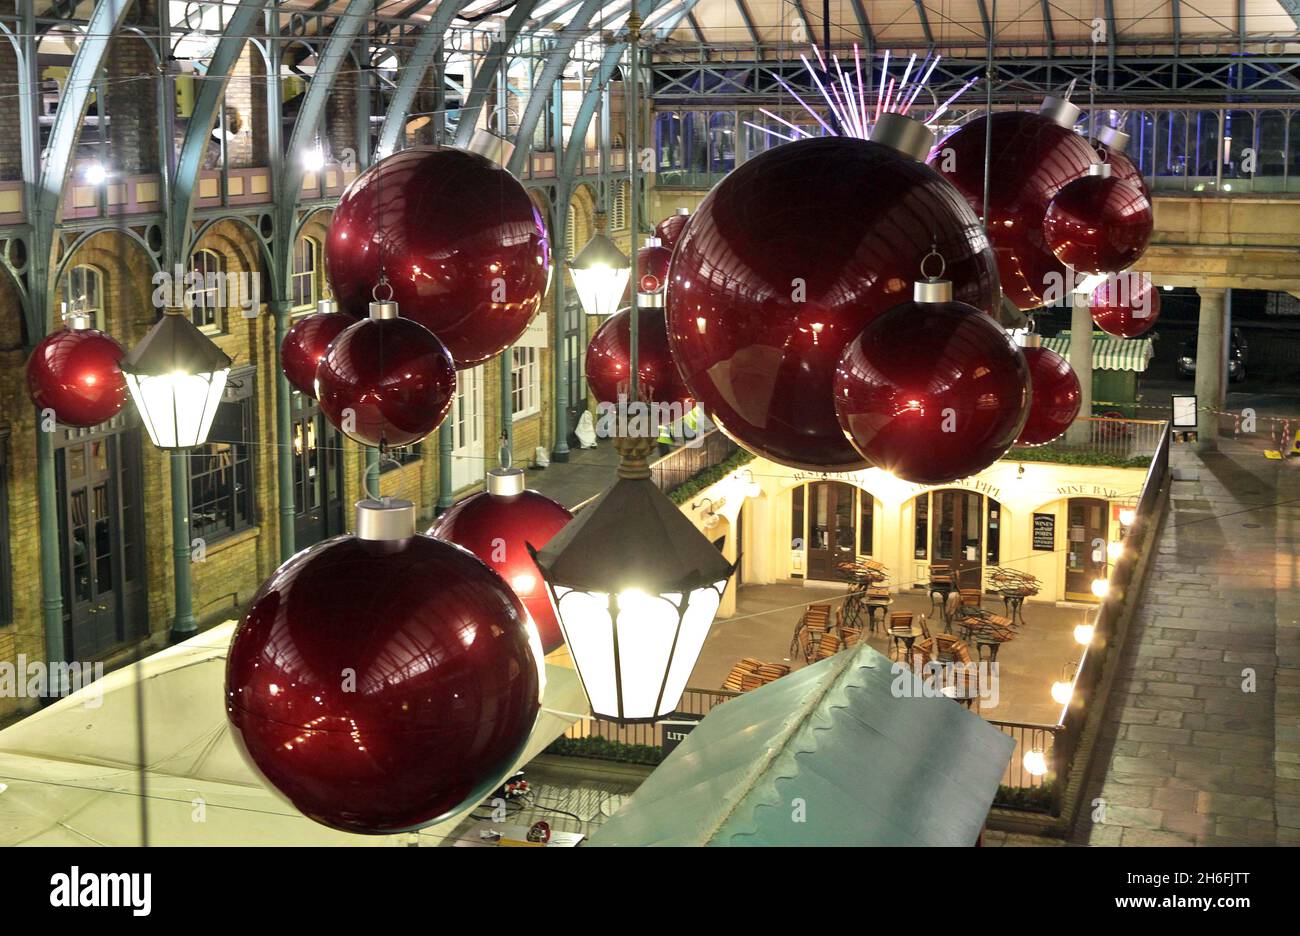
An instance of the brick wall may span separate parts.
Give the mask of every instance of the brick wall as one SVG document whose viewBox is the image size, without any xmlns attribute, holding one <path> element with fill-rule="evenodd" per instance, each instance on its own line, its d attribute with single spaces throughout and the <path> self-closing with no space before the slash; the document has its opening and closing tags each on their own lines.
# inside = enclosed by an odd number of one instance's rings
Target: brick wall
<svg viewBox="0 0 1300 936">
<path fill-rule="evenodd" d="M 18 117 L 16 107 L 6 107 L 12 123 L 12 131 L 0 134 L 0 181 L 17 180 L 22 178 L 21 145 L 21 137 L 17 130 Z M 0 43 L 0 99 L 12 102 L 18 99 L 18 62 L 11 43 L 6 39 Z"/>
<path fill-rule="evenodd" d="M 113 37 L 105 60 L 106 108 L 109 120 L 110 162 L 114 171 L 129 174 L 157 172 L 159 164 L 158 98 L 161 79 L 154 54 L 145 40 L 134 34 Z M 157 19 L 155 0 L 138 0 L 135 16 L 147 32 L 153 32 Z"/>
</svg>

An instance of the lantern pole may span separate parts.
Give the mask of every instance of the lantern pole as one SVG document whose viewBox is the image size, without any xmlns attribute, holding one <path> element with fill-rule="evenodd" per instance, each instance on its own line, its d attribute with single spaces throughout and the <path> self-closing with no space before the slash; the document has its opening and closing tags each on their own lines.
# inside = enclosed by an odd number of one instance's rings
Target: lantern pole
<svg viewBox="0 0 1300 936">
<path fill-rule="evenodd" d="M 188 638 L 197 632 L 197 622 L 193 612 L 191 547 L 190 542 L 190 502 L 188 460 L 191 449 L 177 449 L 170 452 L 170 472 L 171 484 L 174 591 L 175 612 L 170 637 L 172 642 L 177 642 Z"/>
<path fill-rule="evenodd" d="M 629 394 L 628 401 L 634 405 L 638 400 L 639 366 L 638 358 L 639 336 L 639 310 L 637 296 L 639 289 L 638 241 L 639 237 L 638 208 L 640 199 L 638 165 L 638 126 L 640 118 L 639 95 L 639 45 L 641 18 L 638 12 L 636 0 L 632 0 L 631 9 L 627 22 L 630 63 L 629 72 L 628 158 L 630 182 L 629 216 L 632 293 L 633 301 L 630 319 Z"/>
</svg>

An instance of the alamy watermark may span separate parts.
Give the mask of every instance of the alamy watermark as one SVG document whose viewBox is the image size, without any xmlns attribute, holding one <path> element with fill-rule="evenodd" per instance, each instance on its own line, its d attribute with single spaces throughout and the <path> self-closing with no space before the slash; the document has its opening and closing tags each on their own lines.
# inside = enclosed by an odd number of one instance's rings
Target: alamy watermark
<svg viewBox="0 0 1300 936">
<path fill-rule="evenodd" d="M 42 660 L 29 660 L 25 654 L 19 653 L 15 661 L 0 661 L 0 697 L 7 698 L 54 699 L 93 685 L 96 691 L 87 694 L 83 704 L 86 709 L 98 709 L 103 703 L 102 679 L 104 675 L 104 663 L 63 662 L 48 663 Z"/>
<path fill-rule="evenodd" d="M 177 263 L 172 271 L 160 270 L 153 275 L 151 282 L 155 288 L 151 300 L 155 308 L 216 309 L 239 308 L 243 317 L 250 319 L 258 317 L 261 299 L 261 275 L 254 272 L 186 271 Z"/>
</svg>

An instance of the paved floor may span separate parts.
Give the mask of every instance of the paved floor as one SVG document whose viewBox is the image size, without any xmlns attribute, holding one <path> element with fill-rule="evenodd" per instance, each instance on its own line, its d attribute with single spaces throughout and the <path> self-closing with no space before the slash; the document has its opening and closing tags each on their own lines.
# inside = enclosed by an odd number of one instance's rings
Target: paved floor
<svg viewBox="0 0 1300 936">
<path fill-rule="evenodd" d="M 991 720 L 1043 724 L 1055 724 L 1061 708 L 1050 699 L 1050 686 L 1065 665 L 1079 657 L 1072 629 L 1092 613 L 1080 608 L 1060 608 L 1049 602 L 1028 603 L 1023 611 L 1026 621 L 1018 637 L 1000 650 L 995 693 L 982 700 L 976 710 Z M 787 662 L 796 670 L 804 664 L 800 657 L 791 658 L 790 640 L 806 603 L 840 603 L 843 591 L 792 584 L 741 586 L 735 615 L 716 621 L 689 682 L 693 688 L 719 688 L 735 663 L 745 656 L 768 662 Z M 898 594 L 891 610 L 927 614 L 933 632 L 943 631 L 942 620 L 922 592 Z M 873 647 L 887 656 L 890 652 L 889 642 L 882 632 L 868 638 Z M 986 595 L 985 607 L 1000 614 L 1004 610 L 1000 599 Z"/>
<path fill-rule="evenodd" d="M 1091 794 L 1093 822 L 1081 831 L 1081 839 L 1095 845 L 1300 844 L 1300 568 L 1300 463 L 1265 460 L 1261 446 L 1224 441 L 1217 452 L 1201 456 L 1179 446 L 1172 464 L 1188 479 L 1173 482 L 1170 513 L 1158 544 L 1148 584 L 1128 642 L 1097 754 L 1107 766 Z"/>
<path fill-rule="evenodd" d="M 567 462 L 553 462 L 545 470 L 529 469 L 527 473 L 527 483 L 529 487 L 571 508 L 577 504 L 599 494 L 614 482 L 619 458 L 611 440 L 600 440 L 597 446 L 591 449 L 572 449 Z"/>
</svg>

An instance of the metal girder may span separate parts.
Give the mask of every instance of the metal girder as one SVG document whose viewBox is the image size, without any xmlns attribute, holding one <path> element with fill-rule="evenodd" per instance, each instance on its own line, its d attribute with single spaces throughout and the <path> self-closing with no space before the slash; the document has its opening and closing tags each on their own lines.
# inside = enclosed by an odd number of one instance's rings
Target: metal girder
<svg viewBox="0 0 1300 936">
<path fill-rule="evenodd" d="M 459 147 L 467 147 L 472 138 L 478 114 L 484 105 L 491 85 L 499 73 L 501 61 L 508 53 L 519 32 L 527 22 L 528 18 L 536 4 L 536 0 L 519 0 L 505 24 L 499 39 L 492 44 L 476 72 L 468 95 L 462 102 L 459 112 L 454 144 Z"/>
<path fill-rule="evenodd" d="M 1181 0 L 1170 0 L 1171 4 L 1173 35 L 1173 46 L 1175 57 L 1181 53 Z M 1300 20 L 1298 20 L 1298 25 L 1300 25 Z"/>
<path fill-rule="evenodd" d="M 761 45 L 761 39 L 755 26 L 754 21 L 745 1 L 746 0 L 734 0 L 749 33 L 755 45 Z"/>
<path fill-rule="evenodd" d="M 557 175 L 561 188 L 561 195 L 567 199 L 566 184 L 575 179 L 579 159 L 584 151 L 580 141 L 585 140 L 586 131 L 605 86 L 616 67 L 628 45 L 626 41 L 620 41 L 611 44 L 607 49 L 595 75 L 584 95 L 570 132 L 570 141 L 579 141 L 578 145 L 572 145 L 564 150 L 562 164 Z M 662 6 L 666 0 L 652 0 L 644 6 L 650 7 L 641 11 L 643 17 L 647 17 L 656 9 Z M 557 202 L 557 212 L 565 210 L 565 205 Z M 636 159 L 636 153 L 628 153 L 627 159 Z M 629 114 L 627 119 L 633 119 L 635 114 Z"/>
<path fill-rule="evenodd" d="M 800 19 L 806 32 L 807 42 L 816 44 L 816 36 L 803 4 L 802 0 L 791 0 L 796 12 Z"/>
<path fill-rule="evenodd" d="M 555 46 L 534 85 L 534 89 L 525 107 L 515 139 L 515 149 L 508 163 L 508 170 L 518 176 L 530 151 L 530 144 L 535 126 L 550 98 L 556 82 L 562 75 L 574 45 L 588 30 L 584 27 L 601 8 L 606 0 L 584 0 L 583 4 L 558 38 Z"/>
<path fill-rule="evenodd" d="M 1108 74 L 1107 87 L 1113 87 L 1115 67 L 1115 61 L 1117 42 L 1116 21 L 1114 7 L 1114 0 L 1105 0 L 1104 8 L 1107 26 L 1107 46 Z"/>
<path fill-rule="evenodd" d="M 312 137 L 318 132 L 320 120 L 335 77 L 345 61 L 352 45 L 366 23 L 375 0 L 350 0 L 347 8 L 335 21 L 330 37 L 317 57 L 317 67 L 305 94 L 285 151 L 290 156 L 285 160 L 276 193 L 280 218 L 276 229 L 282 238 L 287 238 L 288 250 L 277 251 L 277 279 L 282 274 L 286 283 L 292 258 L 292 242 L 293 222 L 306 168 L 300 156 L 306 151 Z"/>
<path fill-rule="evenodd" d="M 990 20 L 988 7 L 985 0 L 977 0 L 978 11 L 984 31 L 986 40 L 992 37 L 992 26 Z M 1048 0 L 1042 0 L 1045 4 Z"/>
<path fill-rule="evenodd" d="M 171 187 L 168 241 L 170 255 L 167 264 L 185 262 L 190 244 L 193 203 L 209 138 L 221 103 L 231 70 L 238 60 L 254 26 L 263 15 L 267 0 L 239 0 L 237 5 L 212 56 L 208 69 L 199 85 L 199 91 L 181 147 Z"/>
<path fill-rule="evenodd" d="M 439 55 L 443 45 L 445 33 L 453 17 L 473 0 L 443 0 L 423 30 L 414 50 L 400 71 L 400 76 L 382 123 L 375 152 L 376 160 L 384 158 L 394 151 L 403 131 L 406 118 L 430 65 Z"/>
<path fill-rule="evenodd" d="M 1048 53 L 1050 55 L 1054 54 L 1054 44 L 1055 42 L 1053 24 L 1050 12 L 1050 0 L 1040 0 L 1040 4 L 1043 17 L 1043 22 L 1044 36 Z M 1178 0 L 1171 0 L 1176 4 Z"/>
<path fill-rule="evenodd" d="M 868 56 L 874 56 L 875 48 L 875 37 L 868 18 L 863 0 L 852 0 L 852 5 L 855 17 L 860 27 Z"/>
<path fill-rule="evenodd" d="M 34 342 L 46 333 L 50 290 L 49 276 L 55 244 L 55 228 L 66 181 L 71 170 L 77 142 L 87 106 L 112 38 L 135 0 L 98 0 L 69 70 L 61 99 L 48 140 L 43 167 L 24 167 L 29 172 L 39 172 L 39 177 L 29 177 L 24 181 L 35 189 L 28 201 L 33 207 L 33 241 L 30 260 L 32 274 L 29 278 L 29 338 Z"/>
<path fill-rule="evenodd" d="M 934 41 L 932 32 L 923 0 L 914 0 L 918 15 L 920 25 L 921 25 L 927 44 L 933 45 Z"/>
<path fill-rule="evenodd" d="M 688 19 L 698 41 L 702 46 L 708 43 L 692 12 L 700 0 L 687 0 L 678 11 L 667 15 L 651 30 L 655 36 L 661 39 L 668 37 L 678 26 L 683 18 Z"/>
</svg>

